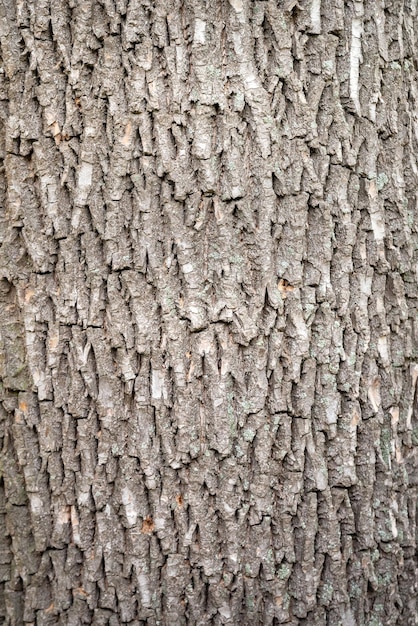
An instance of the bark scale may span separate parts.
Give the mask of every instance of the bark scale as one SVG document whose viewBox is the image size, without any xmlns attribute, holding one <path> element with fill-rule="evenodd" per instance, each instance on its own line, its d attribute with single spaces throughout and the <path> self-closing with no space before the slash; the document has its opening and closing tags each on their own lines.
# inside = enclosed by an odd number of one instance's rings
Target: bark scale
<svg viewBox="0 0 418 626">
<path fill-rule="evenodd" d="M 418 142 L 417 6 L 412 1 L 272 0 L 155 0 L 3 0 L 0 10 L 1 211 L 0 292 L 1 365 L 0 607 L 3 624 L 70 625 L 284 624 L 364 626 L 416 624 L 416 537 L 417 455 Z"/>
</svg>

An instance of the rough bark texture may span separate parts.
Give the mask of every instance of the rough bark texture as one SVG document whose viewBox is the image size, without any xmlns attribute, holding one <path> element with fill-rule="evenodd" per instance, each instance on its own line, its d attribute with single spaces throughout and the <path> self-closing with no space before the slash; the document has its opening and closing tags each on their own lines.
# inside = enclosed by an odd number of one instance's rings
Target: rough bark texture
<svg viewBox="0 0 418 626">
<path fill-rule="evenodd" d="M 258 625 L 282 624 L 364 626 L 416 624 L 416 552 L 418 323 L 418 211 L 418 21 L 416 1 L 268 0 L 1 0 L 1 102 L 1 405 L 0 566 L 1 618 L 6 625 Z"/>
</svg>

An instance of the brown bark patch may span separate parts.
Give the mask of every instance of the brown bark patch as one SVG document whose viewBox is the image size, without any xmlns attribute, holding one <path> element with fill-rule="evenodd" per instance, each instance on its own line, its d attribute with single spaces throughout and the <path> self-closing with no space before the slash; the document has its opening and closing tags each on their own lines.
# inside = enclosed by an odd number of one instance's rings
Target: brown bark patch
<svg viewBox="0 0 418 626">
<path fill-rule="evenodd" d="M 129 146 L 131 142 L 132 134 L 132 123 L 128 122 L 126 126 L 124 135 L 121 141 L 124 146 Z"/>
<path fill-rule="evenodd" d="M 28 288 L 25 292 L 25 302 L 30 302 L 30 301 L 33 296 L 35 292 L 35 290 L 31 288 Z"/>
<path fill-rule="evenodd" d="M 151 516 L 147 516 L 143 521 L 141 531 L 144 534 L 150 534 L 154 531 L 155 527 L 154 521 L 153 520 Z"/>
<path fill-rule="evenodd" d="M 59 337 L 58 333 L 51 337 L 49 341 L 49 345 L 50 349 L 54 349 L 58 346 L 59 342 Z"/>
<path fill-rule="evenodd" d="M 356 411 L 355 410 L 351 421 L 351 425 L 352 427 L 356 427 L 358 424 L 360 420 L 360 416 L 358 412 Z"/>
<path fill-rule="evenodd" d="M 278 284 L 278 288 L 282 295 L 283 300 L 287 297 L 287 293 L 293 291 L 294 287 L 291 285 L 289 283 L 286 279 L 280 279 L 279 283 Z"/>
<path fill-rule="evenodd" d="M 21 412 L 26 413 L 28 406 L 26 402 L 20 399 L 18 407 Z"/>
</svg>

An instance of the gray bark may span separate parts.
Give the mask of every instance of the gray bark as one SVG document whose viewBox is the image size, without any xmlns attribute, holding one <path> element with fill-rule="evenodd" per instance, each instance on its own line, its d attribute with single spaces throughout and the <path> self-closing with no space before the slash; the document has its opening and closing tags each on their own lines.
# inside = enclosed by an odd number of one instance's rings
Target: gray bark
<svg viewBox="0 0 418 626">
<path fill-rule="evenodd" d="M 5 625 L 278 625 L 416 625 L 416 549 L 418 322 L 418 164 L 418 25 L 416 0 L 298 0 L 154 0 L 3 0 L 0 9 L 1 224 L 0 295 L 1 362 L 0 619 Z"/>
</svg>

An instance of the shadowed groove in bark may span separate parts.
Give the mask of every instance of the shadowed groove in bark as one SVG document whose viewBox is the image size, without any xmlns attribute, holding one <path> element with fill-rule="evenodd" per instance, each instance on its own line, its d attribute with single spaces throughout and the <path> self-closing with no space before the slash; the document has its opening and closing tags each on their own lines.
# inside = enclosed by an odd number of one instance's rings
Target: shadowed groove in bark
<svg viewBox="0 0 418 626">
<path fill-rule="evenodd" d="M 5 624 L 119 625 L 196 624 L 411 625 L 416 623 L 417 380 L 418 376 L 417 307 L 417 16 L 415 1 L 267 0 L 156 0 L 4 1 L 0 10 L 0 212 L 0 438 L 0 616 Z"/>
</svg>

